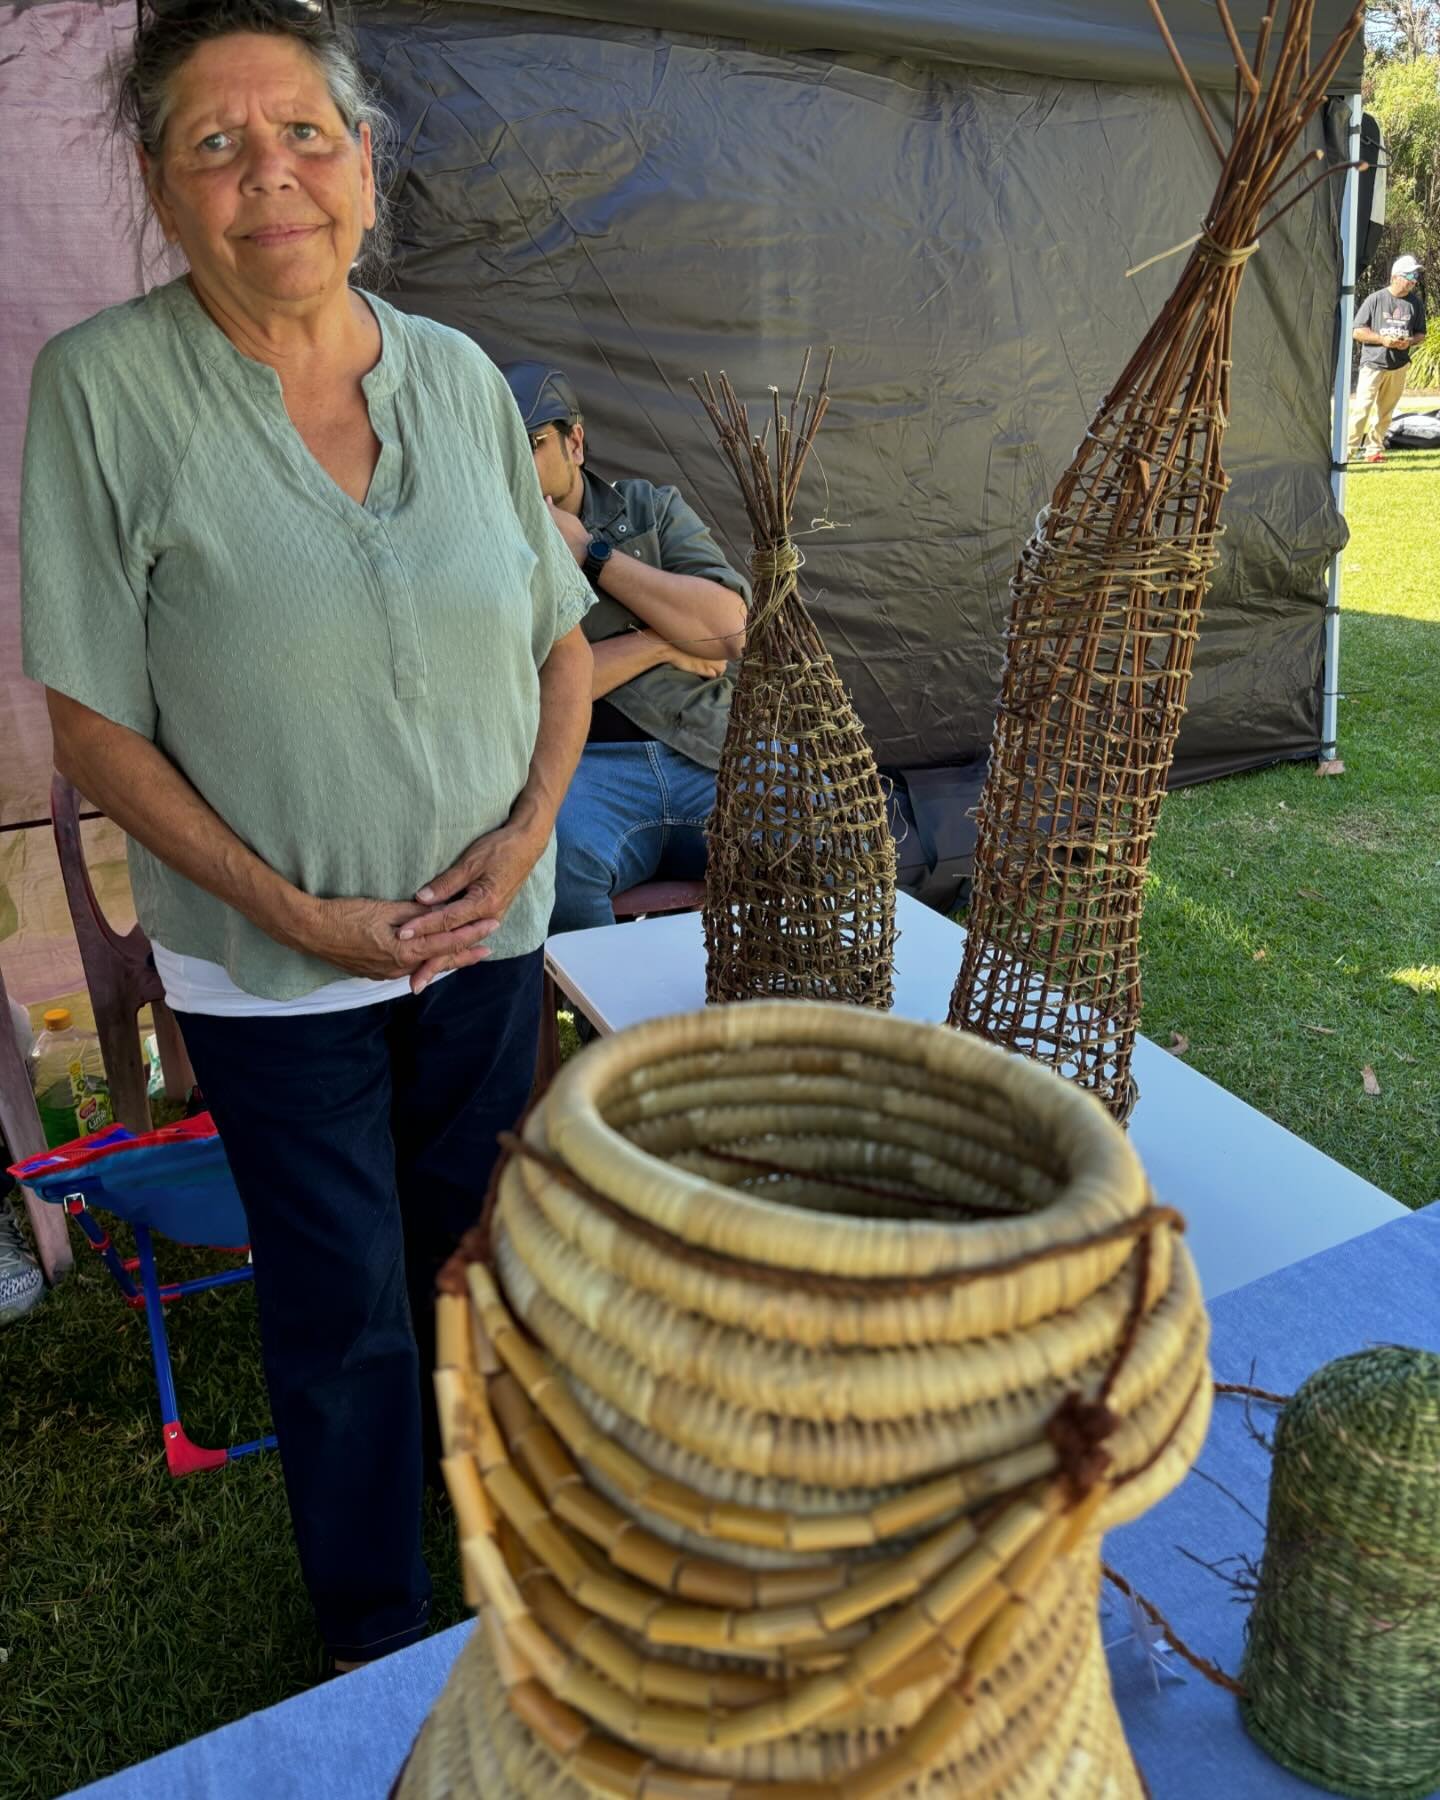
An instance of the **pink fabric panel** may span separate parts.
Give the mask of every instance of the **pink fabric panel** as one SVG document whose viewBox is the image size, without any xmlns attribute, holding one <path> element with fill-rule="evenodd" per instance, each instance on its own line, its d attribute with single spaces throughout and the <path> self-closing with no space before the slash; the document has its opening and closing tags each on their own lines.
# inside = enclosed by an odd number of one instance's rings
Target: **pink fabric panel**
<svg viewBox="0 0 1440 1800">
<path fill-rule="evenodd" d="M 19 672 L 18 513 L 21 452 L 31 369 L 35 355 L 48 337 L 103 308 L 140 292 L 143 284 L 135 182 L 127 156 L 111 147 L 107 126 L 108 101 L 103 79 L 106 61 L 133 28 L 134 3 L 101 4 L 96 0 L 49 0 L 28 6 L 0 5 L 0 358 L 0 826 L 48 816 L 51 747 L 42 693 Z"/>
</svg>

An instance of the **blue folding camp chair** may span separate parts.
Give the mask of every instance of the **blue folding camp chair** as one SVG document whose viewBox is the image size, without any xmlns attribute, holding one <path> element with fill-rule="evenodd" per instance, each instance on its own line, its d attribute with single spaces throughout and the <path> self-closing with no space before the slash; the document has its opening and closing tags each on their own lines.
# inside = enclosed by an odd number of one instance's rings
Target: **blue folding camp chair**
<svg viewBox="0 0 1440 1800">
<path fill-rule="evenodd" d="M 127 1304 L 145 1312 L 159 1396 L 167 1465 L 174 1478 L 197 1473 L 276 1444 L 273 1434 L 218 1450 L 201 1447 L 189 1439 L 180 1420 L 164 1319 L 164 1307 L 186 1294 L 247 1282 L 254 1277 L 250 1263 L 186 1282 L 161 1284 L 152 1243 L 152 1231 L 182 1243 L 245 1252 L 248 1227 L 223 1148 L 208 1113 L 194 1119 L 138 1136 L 123 1125 L 36 1155 L 12 1167 L 9 1172 L 44 1200 L 66 1208 L 113 1276 Z M 137 1255 L 122 1260 L 105 1228 L 90 1211 L 93 1203 L 132 1227 Z"/>
</svg>

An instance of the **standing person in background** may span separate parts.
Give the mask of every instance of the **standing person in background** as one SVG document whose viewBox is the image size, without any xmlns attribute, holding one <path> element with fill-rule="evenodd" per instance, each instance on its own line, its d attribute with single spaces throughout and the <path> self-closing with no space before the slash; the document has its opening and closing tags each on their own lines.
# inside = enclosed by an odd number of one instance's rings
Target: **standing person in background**
<svg viewBox="0 0 1440 1800">
<path fill-rule="evenodd" d="M 1352 337 L 1361 347 L 1359 376 L 1352 405 L 1348 458 L 1355 461 L 1366 444 L 1363 461 L 1374 463 L 1384 460 L 1384 442 L 1396 407 L 1406 384 L 1411 350 L 1424 342 L 1428 325 L 1419 288 L 1421 266 L 1414 256 L 1404 255 L 1393 261 L 1389 285 L 1370 294 L 1357 313 Z"/>
<path fill-rule="evenodd" d="M 593 651 L 592 712 L 587 744 L 557 821 L 556 901 L 550 929 L 557 932 L 612 923 L 611 896 L 650 878 L 697 879 L 705 872 L 705 827 L 714 805 L 716 772 L 728 722 L 733 678 L 727 663 L 742 650 L 749 585 L 726 561 L 707 527 L 675 489 L 633 477 L 609 483 L 586 467 L 585 431 L 576 392 L 564 374 L 547 363 L 516 364 L 505 371 L 530 439 L 537 475 L 556 527 L 599 598 L 582 625 Z"/>
<path fill-rule="evenodd" d="M 431 1592 L 420 1533 L 435 1271 L 479 1211 L 499 1132 L 516 1123 L 534 1076 L 556 813 L 586 735 L 592 658 L 578 623 L 593 599 L 537 491 L 529 442 L 499 371 L 473 342 L 352 286 L 351 271 L 378 219 L 371 133 L 383 126 L 346 33 L 318 0 L 148 0 L 120 77 L 120 123 L 136 150 L 156 219 L 189 264 L 187 276 L 67 330 L 43 349 L 32 376 L 21 516 L 25 670 L 47 688 L 57 767 L 126 831 L 137 911 L 232 1168 L 251 1233 L 264 1364 L 300 1563 L 327 1649 L 340 1669 L 406 1646 L 426 1631 Z"/>
</svg>

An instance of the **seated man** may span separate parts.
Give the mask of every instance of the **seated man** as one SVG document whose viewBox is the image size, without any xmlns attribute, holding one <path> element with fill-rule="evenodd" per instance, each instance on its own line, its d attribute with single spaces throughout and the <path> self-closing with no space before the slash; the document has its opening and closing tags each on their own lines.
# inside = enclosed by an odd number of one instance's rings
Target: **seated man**
<svg viewBox="0 0 1440 1800">
<path fill-rule="evenodd" d="M 523 363 L 505 370 L 532 444 L 536 469 L 553 518 L 598 596 L 582 625 L 594 652 L 593 711 L 588 743 L 557 819 L 556 895 L 550 930 L 565 931 L 612 922 L 611 896 L 652 878 L 699 879 L 705 868 L 704 828 L 714 804 L 715 776 L 729 715 L 732 676 L 727 664 L 742 648 L 749 585 L 727 563 L 707 528 L 675 490 L 632 477 L 610 485 L 585 467 L 585 432 L 575 391 L 564 374 L 544 363 Z"/>
</svg>

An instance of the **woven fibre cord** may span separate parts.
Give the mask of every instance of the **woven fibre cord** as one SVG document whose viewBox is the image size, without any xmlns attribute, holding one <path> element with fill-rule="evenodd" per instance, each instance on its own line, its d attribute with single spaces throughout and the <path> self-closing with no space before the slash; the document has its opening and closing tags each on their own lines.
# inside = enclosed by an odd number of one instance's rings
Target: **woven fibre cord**
<svg viewBox="0 0 1440 1800">
<path fill-rule="evenodd" d="M 918 1726 L 945 1690 L 944 1679 L 924 1684 L 902 1708 L 889 1703 L 885 1723 L 860 1722 L 840 1713 L 818 1732 L 745 1751 L 723 1751 L 696 1745 L 667 1746 L 665 1760 L 698 1773 L 794 1780 L 820 1780 L 863 1763 L 879 1744 L 893 1743 Z M 1056 1569 L 1036 1597 L 1038 1619 L 1017 1639 L 1014 1655 L 1004 1671 L 1004 1696 L 1017 1713 L 1042 1696 L 1057 1703 L 1059 1691 L 1075 1679 L 1086 1654 L 1091 1627 L 1085 1593 Z M 585 1662 L 619 1682 L 625 1677 L 606 1667 L 606 1656 L 596 1648 L 592 1630 L 574 1647 Z M 987 1743 L 983 1726 L 972 1733 L 975 1743 Z M 551 1612 L 558 1628 L 561 1615 Z"/>
<path fill-rule="evenodd" d="M 894 1465 L 910 1454 L 910 1439 L 902 1438 L 898 1449 L 888 1436 L 841 1455 L 833 1444 L 824 1443 L 814 1458 L 833 1479 L 822 1482 L 755 1473 L 752 1468 L 734 1466 L 736 1457 L 759 1461 L 767 1446 L 744 1439 L 724 1448 L 724 1461 L 686 1445 L 635 1418 L 578 1375 L 570 1375 L 569 1386 L 576 1403 L 597 1429 L 663 1476 L 715 1501 L 795 1514 L 853 1514 L 880 1500 L 894 1500 L 930 1485 L 924 1475 L 865 1480 L 866 1464 Z M 1186 1386 L 1178 1370 L 1161 1391 L 1141 1404 L 1118 1429 L 1109 1446 L 1122 1475 L 1146 1470 L 1158 1443 L 1174 1451 L 1152 1485 L 1128 1481 L 1114 1492 L 1105 1521 L 1108 1529 L 1139 1515 L 1176 1481 L 1202 1438 L 1210 1400 L 1204 1387 Z M 956 1504 L 976 1506 L 1017 1485 L 1054 1476 L 1057 1456 L 1045 1441 L 1032 1441 L 1017 1448 L 956 1467 L 944 1465 L 931 1480 L 955 1483 Z M 1187 1368 L 1203 1358 L 1208 1333 L 1200 1322 L 1179 1347 Z M 922 1445 L 914 1460 L 923 1465 L 931 1460 Z M 843 1485 L 846 1475 L 861 1485 Z"/>
<path fill-rule="evenodd" d="M 938 1800 L 1000 1800 L 1028 1767 L 1043 1785 L 1035 1791 L 1069 1800 L 1131 1800 L 1142 1791 L 1130 1770 L 1128 1781 L 1096 1780 L 1095 1770 L 1108 1764 L 1108 1683 L 1093 1624 L 1065 1645 L 1065 1653 L 1039 1672 L 1034 1655 L 1013 1659 L 1025 1667 L 1022 1690 L 1009 1664 L 975 1706 L 975 1730 L 950 1761 L 936 1766 L 913 1790 Z M 401 1800 L 469 1800 L 469 1796 L 535 1796 L 535 1800 L 577 1800 L 596 1793 L 654 1794 L 656 1800 L 690 1791 L 665 1785 L 658 1769 L 652 1788 L 581 1784 L 570 1771 L 580 1767 L 593 1777 L 615 1779 L 614 1765 L 562 1755 L 536 1741 L 509 1706 L 490 1645 L 482 1629 L 468 1643 L 419 1741 L 400 1788 Z M 823 1736 L 798 1751 L 788 1745 L 767 1758 L 764 1773 L 743 1786 L 713 1775 L 695 1792 L 710 1800 L 769 1800 L 774 1782 L 816 1783 L 799 1789 L 802 1800 L 845 1794 L 845 1774 L 873 1757 L 895 1733 L 867 1732 L 848 1737 Z"/>
<path fill-rule="evenodd" d="M 1124 1321 L 1133 1286 L 1124 1271 L 1069 1315 L 1045 1320 L 1010 1338 L 850 1352 L 825 1348 L 817 1354 L 794 1342 L 756 1337 L 638 1290 L 586 1259 L 555 1232 L 516 1182 L 502 1198 L 498 1218 L 540 1293 L 605 1341 L 613 1342 L 656 1376 L 706 1388 L 733 1404 L 751 1404 L 763 1392 L 768 1411 L 817 1421 L 903 1417 L 983 1402 L 1016 1389 L 1022 1392 L 1074 1379 L 1081 1369 L 1100 1362 Z"/>
<path fill-rule="evenodd" d="M 872 1544 L 876 1531 L 858 1526 L 890 1505 L 915 1508 L 916 1521 L 948 1518 L 961 1506 L 978 1505 L 1002 1489 L 1048 1475 L 1055 1468 L 1053 1452 L 1038 1445 L 926 1482 L 846 1489 L 759 1478 L 717 1464 L 638 1425 L 575 1377 L 570 1391 L 589 1428 L 627 1450 L 659 1477 L 718 1507 L 752 1508 L 777 1517 L 834 1518 L 846 1537 Z M 1209 1409 L 1203 1383 L 1193 1395 L 1178 1396 L 1172 1405 L 1149 1402 L 1138 1422 L 1134 1461 L 1145 1469 L 1156 1437 L 1166 1442 L 1167 1458 L 1154 1473 L 1153 1488 L 1135 1478 L 1112 1495 L 1106 1527 L 1139 1515 L 1175 1480 L 1203 1437 Z M 621 1487 L 608 1486 L 608 1470 L 591 1466 L 583 1450 L 572 1444 L 589 1480 L 644 1513 L 647 1526 L 660 1531 L 669 1515 L 665 1508 L 653 1513 Z M 703 1528 L 695 1541 L 713 1547 Z M 800 1558 L 787 1556 L 776 1558 L 785 1566 Z M 745 1559 L 759 1553 L 744 1549 Z"/>
<path fill-rule="evenodd" d="M 739 1358 L 685 1362 L 685 1318 L 653 1305 L 643 1318 L 618 1320 L 615 1306 L 595 1307 L 593 1329 L 543 1290 L 539 1266 L 527 1267 L 506 1231 L 497 1241 L 499 1271 L 519 1317 L 558 1362 L 636 1423 L 675 1445 L 752 1476 L 845 1488 L 919 1480 L 957 1465 L 1010 1454 L 1043 1435 L 1044 1425 L 1070 1389 L 1097 1394 L 1123 1323 L 1125 1306 L 1110 1309 L 1108 1342 L 1087 1341 L 1075 1315 L 1056 1323 L 1032 1354 L 1020 1346 L 994 1347 L 992 1366 L 984 1369 L 979 1356 L 961 1359 L 944 1394 L 905 1394 L 902 1384 L 880 1370 L 866 1414 L 820 1418 L 803 1402 L 833 1367 L 827 1359 L 816 1374 L 760 1353 L 749 1362 L 755 1385 L 745 1385 Z M 1163 1380 L 1204 1315 L 1188 1259 L 1175 1258 L 1176 1288 L 1153 1309 L 1125 1369 L 1125 1400 L 1137 1410 Z M 633 1353 L 645 1346 L 630 1335 L 651 1328 L 647 1362 Z M 710 1366 L 726 1368 L 723 1381 L 705 1380 Z M 842 1372 L 829 1378 L 833 1393 L 844 1394 Z M 1045 1349 L 1051 1349 L 1060 1372 L 1046 1370 Z M 923 1402 L 943 1397 L 951 1402 L 944 1410 Z"/>
</svg>

